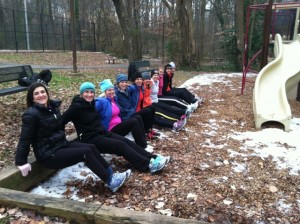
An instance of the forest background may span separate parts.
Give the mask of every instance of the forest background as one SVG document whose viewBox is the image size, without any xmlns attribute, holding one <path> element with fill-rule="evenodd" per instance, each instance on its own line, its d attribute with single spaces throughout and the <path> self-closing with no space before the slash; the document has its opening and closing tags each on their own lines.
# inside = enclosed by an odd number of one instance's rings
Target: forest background
<svg viewBox="0 0 300 224">
<path fill-rule="evenodd" d="M 242 1 L 230 0 L 147 0 L 79 0 L 0 0 L 0 49 L 26 50 L 68 50 L 72 48 L 70 31 L 72 28 L 70 19 L 72 15 L 70 8 L 74 6 L 74 11 L 77 50 L 86 51 L 101 51 L 119 58 L 126 58 L 130 61 L 139 60 L 147 57 L 161 60 L 162 64 L 171 60 L 176 62 L 182 68 L 199 68 L 203 70 L 216 66 L 220 70 L 230 70 L 241 71 L 244 45 L 245 16 L 248 5 L 269 3 L 267 0 L 246 0 Z M 264 18 L 264 12 L 258 11 L 250 19 L 258 21 L 252 24 L 250 35 L 251 45 L 250 54 L 261 48 Z M 274 0 L 273 3 L 292 2 L 287 0 Z"/>
</svg>

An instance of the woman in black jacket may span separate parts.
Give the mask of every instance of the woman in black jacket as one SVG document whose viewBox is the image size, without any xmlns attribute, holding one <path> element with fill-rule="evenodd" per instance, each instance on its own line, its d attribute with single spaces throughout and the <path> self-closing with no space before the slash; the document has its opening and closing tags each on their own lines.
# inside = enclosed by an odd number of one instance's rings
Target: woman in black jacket
<svg viewBox="0 0 300 224">
<path fill-rule="evenodd" d="M 74 165 L 80 162 L 85 162 L 87 166 L 91 170 L 108 185 L 109 189 L 115 192 L 121 187 L 131 172 L 130 170 L 122 173 L 114 173 L 111 167 L 99 153 L 94 145 L 77 142 L 68 142 L 65 137 L 64 127 L 62 124 L 61 114 L 59 108 L 61 101 L 50 100 L 49 94 L 47 88 L 41 83 L 33 83 L 29 88 L 27 94 L 27 104 L 28 108 L 24 113 L 22 117 L 22 126 L 21 133 L 15 159 L 15 163 L 21 171 L 23 176 L 26 176 L 31 169 L 31 165 L 27 161 L 31 144 L 36 160 L 46 167 L 52 169 L 60 169 Z"/>
<path fill-rule="evenodd" d="M 145 149 L 126 138 L 120 135 L 106 131 L 106 130 L 101 123 L 100 117 L 95 107 L 95 87 L 93 83 L 89 82 L 85 82 L 80 87 L 80 95 L 75 95 L 70 106 L 63 115 L 63 124 L 66 124 L 71 121 L 74 125 L 76 129 L 80 142 L 95 144 L 100 153 L 109 154 L 115 154 L 119 156 L 122 156 L 134 166 L 137 170 L 145 172 L 148 171 L 154 173 L 164 168 L 170 157 L 166 157 L 149 153 Z"/>
</svg>

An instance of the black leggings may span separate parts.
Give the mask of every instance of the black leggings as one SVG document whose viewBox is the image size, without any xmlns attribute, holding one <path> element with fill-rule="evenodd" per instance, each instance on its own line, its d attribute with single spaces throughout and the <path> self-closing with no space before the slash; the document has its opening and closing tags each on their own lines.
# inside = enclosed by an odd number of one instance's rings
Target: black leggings
<svg viewBox="0 0 300 224">
<path fill-rule="evenodd" d="M 150 131 L 153 127 L 155 112 L 155 108 L 152 106 L 148 106 L 135 113 L 133 116 L 138 115 L 140 115 L 142 118 L 144 125 L 145 131 L 146 133 Z"/>
<path fill-rule="evenodd" d="M 186 88 L 172 88 L 172 89 L 164 94 L 167 96 L 176 96 L 182 99 L 188 103 L 189 104 L 191 104 L 197 102 L 197 100 L 196 100 L 194 95 L 189 92 Z"/>
<path fill-rule="evenodd" d="M 122 136 L 126 136 L 129 132 L 131 132 L 136 144 L 144 148 L 148 147 L 147 146 L 147 143 L 145 139 L 145 132 L 144 127 L 141 116 L 137 115 L 134 115 L 136 116 L 130 118 L 127 120 L 123 121 L 117 125 L 113 127 L 110 131 L 114 133 L 118 134 Z"/>
<path fill-rule="evenodd" d="M 168 104 L 172 106 L 178 107 L 183 109 L 187 109 L 188 107 L 188 103 L 178 97 L 169 95 L 171 96 L 162 95 L 164 96 L 160 95 L 162 96 L 158 96 L 158 101 L 161 102 Z"/>
<path fill-rule="evenodd" d="M 45 160 L 39 162 L 47 168 L 54 169 L 62 169 L 76 164 L 80 162 L 85 162 L 87 167 L 100 178 L 104 181 L 107 182 L 109 178 L 109 173 L 106 171 L 109 165 L 103 157 L 99 153 L 95 145 L 77 142 L 70 142 L 67 146 L 58 150 L 53 154 Z"/>
<path fill-rule="evenodd" d="M 110 132 L 107 136 L 102 135 L 98 135 L 90 139 L 89 143 L 95 144 L 100 153 L 107 154 L 115 154 L 119 156 L 122 156 L 129 162 L 138 170 L 144 172 L 149 170 L 149 165 L 151 157 L 152 158 L 156 159 L 156 155 L 152 154 L 148 152 L 143 148 L 124 137 Z"/>
<path fill-rule="evenodd" d="M 173 114 L 179 115 L 179 118 L 186 113 L 186 109 L 185 109 L 178 107 L 174 106 L 170 106 L 170 105 L 161 101 L 156 102 L 158 103 L 153 103 L 151 104 L 155 107 L 156 113 L 159 109 L 159 108 L 165 111 L 166 111 L 167 114 L 165 115 L 169 115 L 168 114 L 172 117 Z"/>
</svg>

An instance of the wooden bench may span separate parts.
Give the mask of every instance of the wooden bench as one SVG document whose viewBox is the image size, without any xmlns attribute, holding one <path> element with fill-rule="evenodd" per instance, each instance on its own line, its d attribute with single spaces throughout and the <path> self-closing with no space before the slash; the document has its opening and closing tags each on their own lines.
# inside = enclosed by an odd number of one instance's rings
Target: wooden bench
<svg viewBox="0 0 300 224">
<path fill-rule="evenodd" d="M 135 72 L 150 72 L 156 69 L 150 68 L 150 61 L 148 60 L 144 60 L 142 61 L 134 61 L 129 64 L 128 71 L 128 78 L 130 81 L 133 76 Z"/>
<path fill-rule="evenodd" d="M 33 74 L 33 70 L 31 66 L 29 65 L 18 65 L 16 66 L 0 66 L 0 83 L 17 81 L 22 73 L 24 74 L 25 73 L 27 77 L 31 77 Z M 17 84 L 18 85 L 13 87 L 1 88 L 0 91 L 0 96 L 3 96 L 12 94 L 24 91 L 26 91 L 28 87 L 24 86 L 21 86 Z"/>
<path fill-rule="evenodd" d="M 117 59 L 116 57 L 106 57 L 107 63 L 110 64 L 115 64 L 115 63 Z"/>
</svg>

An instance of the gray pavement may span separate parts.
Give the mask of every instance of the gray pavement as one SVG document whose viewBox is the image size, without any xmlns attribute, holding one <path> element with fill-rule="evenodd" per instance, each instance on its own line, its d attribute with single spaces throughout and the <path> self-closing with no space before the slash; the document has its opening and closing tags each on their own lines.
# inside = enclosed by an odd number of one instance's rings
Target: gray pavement
<svg viewBox="0 0 300 224">
<path fill-rule="evenodd" d="M 95 66 L 80 66 L 76 67 L 80 70 L 89 69 L 95 69 L 100 68 L 107 69 L 111 68 L 112 69 L 126 69 L 128 68 L 128 64 L 103 64 L 105 65 Z M 73 69 L 73 66 L 71 65 L 62 66 L 60 65 L 32 65 L 30 66 L 34 69 L 41 69 L 60 70 L 64 69 L 68 70 Z M 10 63 L 4 63 L 0 62 L 0 68 L 2 67 L 6 67 L 23 65 L 24 64 Z"/>
</svg>

